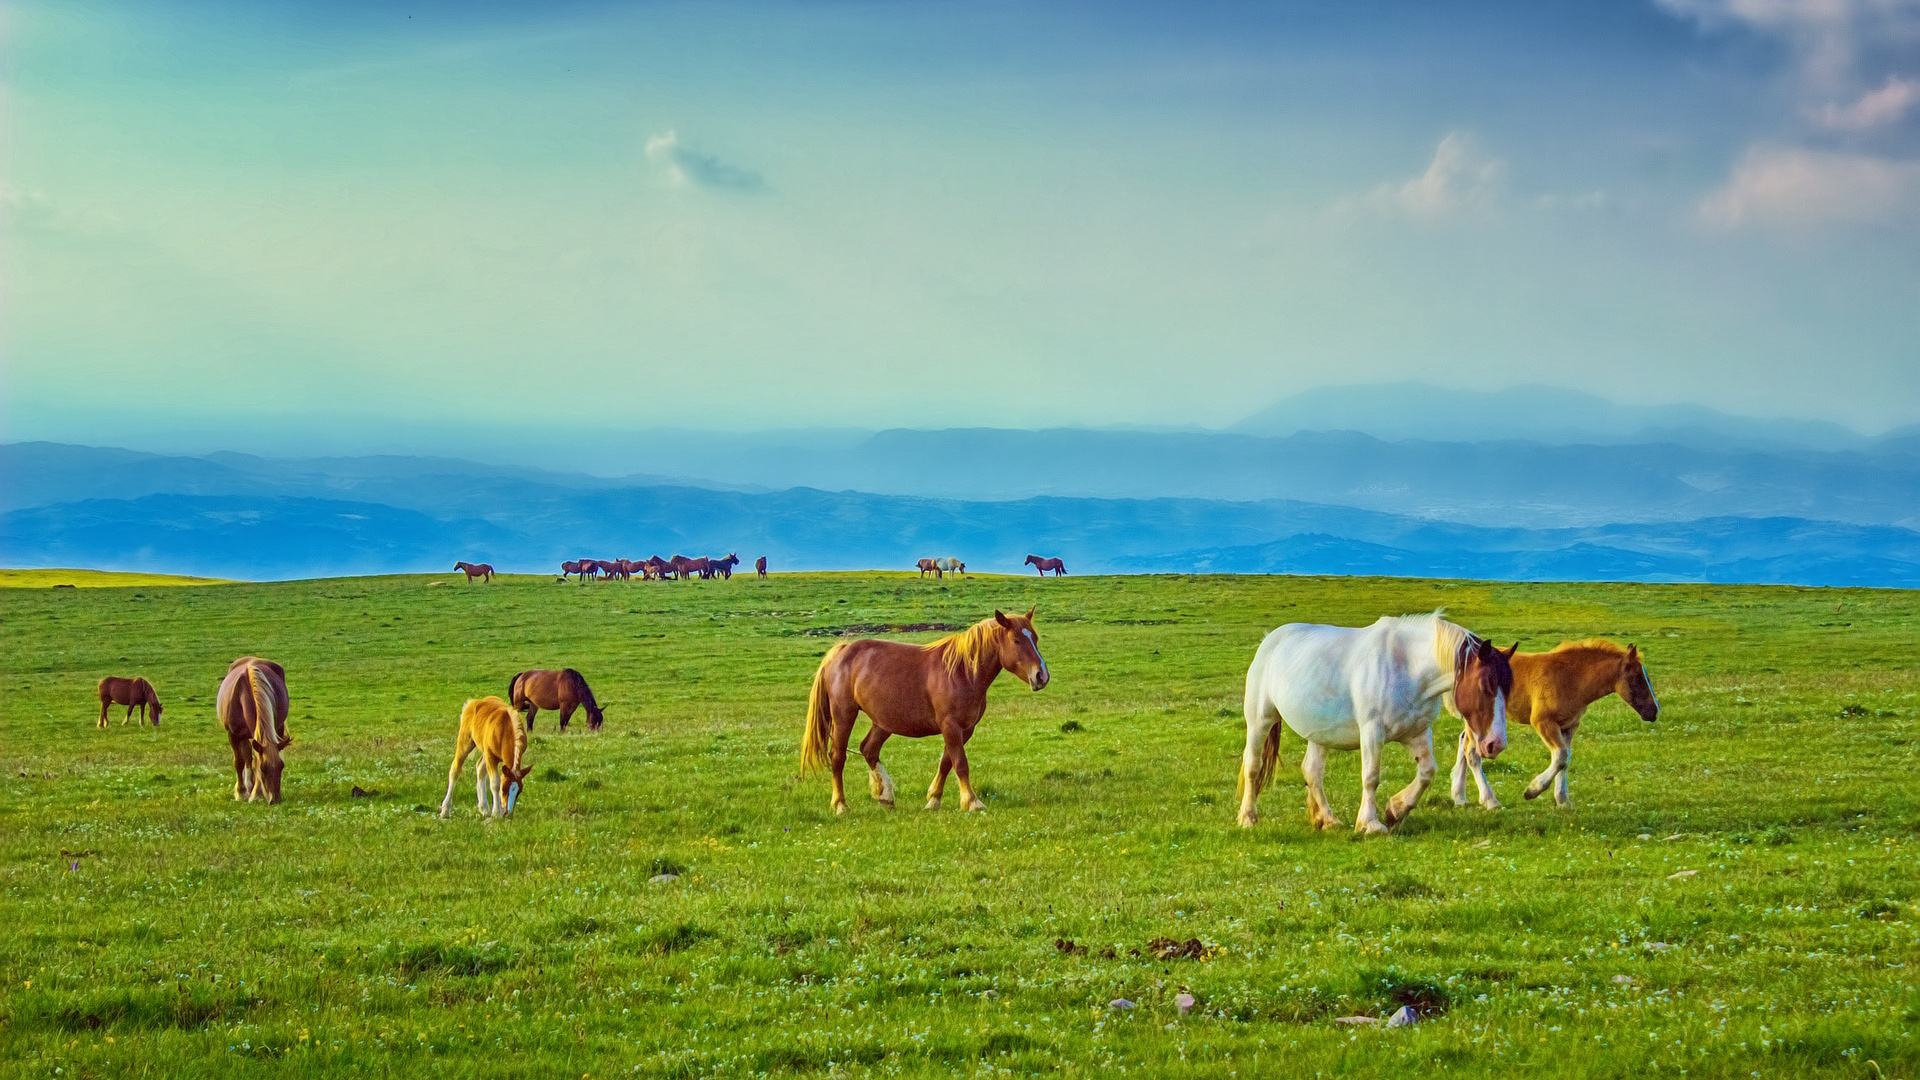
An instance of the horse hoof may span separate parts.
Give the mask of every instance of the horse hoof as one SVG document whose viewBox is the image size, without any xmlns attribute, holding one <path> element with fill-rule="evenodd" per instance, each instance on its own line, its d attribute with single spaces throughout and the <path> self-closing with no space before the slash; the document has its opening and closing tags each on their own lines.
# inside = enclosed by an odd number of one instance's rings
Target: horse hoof
<svg viewBox="0 0 1920 1080">
<path fill-rule="evenodd" d="M 1258 819 L 1257 813 L 1249 812 L 1245 812 L 1239 815 L 1238 822 L 1241 827 L 1246 828 L 1250 828 L 1254 827 Z"/>
<path fill-rule="evenodd" d="M 970 812 L 984 811 L 987 805 L 981 800 L 976 799 L 967 805 L 966 810 Z"/>
<path fill-rule="evenodd" d="M 1523 797 L 1527 800 L 1531 800 L 1536 799 L 1542 793 L 1544 789 L 1530 787 L 1523 792 Z"/>
<path fill-rule="evenodd" d="M 1380 836 L 1387 835 L 1390 831 L 1388 826 L 1380 821 L 1376 820 L 1362 823 L 1356 827 L 1356 832 L 1368 836 Z"/>
<path fill-rule="evenodd" d="M 937 798 L 930 798 L 923 808 L 927 811 L 935 811 L 939 809 L 941 804 L 941 799 Z"/>
<path fill-rule="evenodd" d="M 847 804 L 841 803 L 833 805 L 832 809 L 836 816 L 844 816 L 848 811 Z"/>
<path fill-rule="evenodd" d="M 895 800 L 887 799 L 875 799 L 876 802 L 885 809 L 892 810 L 896 808 Z"/>
</svg>

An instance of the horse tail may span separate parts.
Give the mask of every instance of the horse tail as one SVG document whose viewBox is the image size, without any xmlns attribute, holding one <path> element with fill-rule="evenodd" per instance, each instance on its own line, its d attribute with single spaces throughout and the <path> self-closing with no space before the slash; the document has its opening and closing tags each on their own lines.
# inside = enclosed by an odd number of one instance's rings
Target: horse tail
<svg viewBox="0 0 1920 1080">
<path fill-rule="evenodd" d="M 255 742 L 263 749 L 270 747 L 277 753 L 282 743 L 280 725 L 274 714 L 274 701 L 259 679 L 259 669 L 256 665 L 248 664 L 249 687 L 255 702 L 257 712 L 253 736 Z"/>
<path fill-rule="evenodd" d="M 1235 797 L 1244 807 L 1251 787 L 1251 796 L 1257 799 L 1260 793 L 1270 782 L 1277 767 L 1283 723 L 1278 715 L 1271 717 L 1271 723 L 1250 768 L 1243 760 Z M 1255 678 L 1255 672 L 1261 671 L 1271 638 L 1263 641 L 1250 670 L 1243 698 L 1243 713 L 1251 735 L 1255 725 L 1267 719 L 1268 705 L 1262 681 Z"/>
<path fill-rule="evenodd" d="M 1242 768 L 1235 799 L 1243 802 L 1250 782 L 1255 796 L 1269 784 L 1277 767 L 1282 730 L 1282 724 L 1276 721 L 1269 730 L 1263 742 L 1251 774 Z"/>
<path fill-rule="evenodd" d="M 513 702 L 518 683 L 521 678 L 525 673 L 517 673 L 510 679 L 507 699 L 510 710 L 513 706 Z"/>
<path fill-rule="evenodd" d="M 801 753 L 801 770 L 803 776 L 825 767 L 828 763 L 833 723 L 828 677 L 828 671 L 846 645 L 837 643 L 824 656 L 813 683 L 803 734 Z"/>
</svg>

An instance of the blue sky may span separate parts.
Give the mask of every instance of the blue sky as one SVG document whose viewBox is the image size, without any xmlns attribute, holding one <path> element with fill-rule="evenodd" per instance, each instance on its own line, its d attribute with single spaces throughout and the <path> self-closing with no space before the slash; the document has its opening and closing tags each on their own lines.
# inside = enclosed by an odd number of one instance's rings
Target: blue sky
<svg viewBox="0 0 1920 1080">
<path fill-rule="evenodd" d="M 330 424 L 371 440 L 455 426 L 624 428 L 1228 423 L 1285 395 L 1322 384 L 1420 379 L 1462 388 L 1548 382 L 1635 403 L 1697 402 L 1737 412 L 1829 418 L 1872 432 L 1920 417 L 1920 0 L 1623 0 L 1615 3 L 1347 2 L 1200 5 L 992 3 L 398 4 L 15 2 L 8 13 L 4 110 L 5 435 L 112 444 L 171 430 L 220 446 L 223 431 L 299 435 Z M 102 416 L 102 395 L 138 406 Z"/>
</svg>

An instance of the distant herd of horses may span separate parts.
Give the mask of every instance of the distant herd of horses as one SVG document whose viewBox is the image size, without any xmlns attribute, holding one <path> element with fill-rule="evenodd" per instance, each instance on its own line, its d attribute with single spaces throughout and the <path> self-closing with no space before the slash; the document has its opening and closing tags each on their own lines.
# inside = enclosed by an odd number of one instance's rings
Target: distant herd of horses
<svg viewBox="0 0 1920 1080">
<path fill-rule="evenodd" d="M 741 561 L 735 552 L 719 558 L 674 556 L 664 559 L 656 555 L 644 560 L 615 559 L 611 560 L 585 559 L 563 561 L 560 565 L 562 582 L 573 576 L 581 580 L 630 580 L 637 574 L 644 580 L 730 579 L 734 569 Z M 965 562 L 949 557 L 918 559 L 917 567 L 922 577 L 932 573 L 937 579 L 951 573 L 965 574 Z M 469 585 L 476 579 L 489 584 L 496 572 L 492 564 L 458 561 L 452 569 L 464 572 Z M 1059 577 L 1066 573 L 1063 561 L 1057 558 L 1028 555 L 1024 564 L 1034 566 L 1043 578 L 1049 571 Z M 761 556 L 754 561 L 757 577 L 767 577 L 767 557 Z"/>
<path fill-rule="evenodd" d="M 1468 806 L 1470 777 L 1482 807 L 1501 808 L 1482 767 L 1506 748 L 1510 721 L 1533 727 L 1549 751 L 1549 764 L 1523 791 L 1530 800 L 1551 789 L 1558 806 L 1571 806 L 1568 773 L 1573 737 L 1589 705 L 1616 694 L 1648 723 L 1660 709 L 1638 649 L 1599 639 L 1566 642 L 1542 654 L 1501 648 L 1435 613 L 1384 617 L 1363 628 L 1299 623 L 1283 625 L 1261 640 L 1247 673 L 1243 700 L 1246 740 L 1239 770 L 1239 824 L 1255 825 L 1259 795 L 1275 773 L 1283 729 L 1307 741 L 1301 760 L 1309 822 L 1319 830 L 1345 827 L 1333 812 L 1322 785 L 1328 750 L 1360 751 L 1362 795 L 1353 828 L 1363 834 L 1384 834 L 1406 818 L 1435 778 L 1433 727 L 1442 711 L 1462 721 L 1452 778 L 1453 801 Z M 895 785 L 880 758 L 889 737 L 940 737 L 943 750 L 924 806 L 938 809 L 949 774 L 957 780 L 965 809 L 985 809 L 972 779 L 966 746 L 984 716 L 989 688 L 1004 671 L 1039 692 L 1051 683 L 1032 608 L 1024 614 L 995 613 L 972 626 L 925 644 L 869 639 L 842 642 L 828 649 L 814 676 L 801 738 L 801 772 L 827 771 L 834 813 L 847 813 L 843 773 L 852 733 L 863 713 L 870 723 L 857 748 L 868 767 L 871 797 L 887 808 L 895 804 Z M 441 817 L 449 817 L 459 772 L 476 749 L 475 800 L 483 817 L 509 817 L 528 778 L 527 734 L 540 710 L 556 711 L 562 733 L 577 710 L 584 710 L 591 731 L 602 728 L 605 712 L 579 671 L 567 668 L 523 671 L 508 680 L 508 695 L 469 699 L 462 709 Z M 233 750 L 236 800 L 280 802 L 290 704 L 284 667 L 250 655 L 234 660 L 218 687 L 215 711 Z M 101 728 L 116 704 L 158 726 L 163 706 L 147 679 L 111 677 L 98 682 Z M 1416 762 L 1416 779 L 1381 805 L 1376 798 L 1385 744 L 1402 744 Z"/>
</svg>

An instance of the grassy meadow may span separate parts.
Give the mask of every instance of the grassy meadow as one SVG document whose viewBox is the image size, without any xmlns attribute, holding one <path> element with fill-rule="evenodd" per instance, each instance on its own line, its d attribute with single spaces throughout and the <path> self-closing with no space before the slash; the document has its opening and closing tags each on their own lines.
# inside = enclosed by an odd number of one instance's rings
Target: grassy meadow
<svg viewBox="0 0 1920 1080">
<path fill-rule="evenodd" d="M 1920 1076 L 1920 664 L 1920 593 L 1771 587 L 1524 584 L 1270 577 L 948 578 L 870 573 L 576 585 L 528 576 L 468 587 L 458 574 L 257 584 L 0 589 L 0 926 L 0 1076 L 613 1076 L 799 1075 L 1486 1076 Z M 1640 644 L 1665 711 L 1648 726 L 1614 698 L 1594 706 L 1573 751 L 1573 811 L 1519 796 L 1547 755 L 1527 730 L 1488 771 L 1508 810 L 1454 809 L 1444 785 L 1458 722 L 1441 721 L 1442 781 L 1394 836 L 1369 840 L 1308 831 L 1293 737 L 1255 830 L 1233 824 L 1243 673 L 1262 634 L 1287 620 L 1358 624 L 1444 605 L 1459 623 L 1530 650 L 1593 634 Z M 803 703 L 818 658 L 839 633 L 932 639 L 889 627 L 961 623 L 1032 604 L 1054 678 L 1043 693 L 1003 679 L 969 751 L 988 811 L 919 810 L 937 742 L 893 739 L 885 749 L 902 808 L 878 808 L 855 759 L 845 818 L 830 814 L 826 780 L 796 776 Z M 478 819 L 470 770 L 455 788 L 455 819 L 437 820 L 459 708 L 529 667 L 579 667 L 608 709 L 604 731 L 560 734 L 544 712 L 529 744 L 534 773 L 513 819 Z M 239 804 L 212 694 L 230 659 L 251 652 L 286 664 L 293 704 L 283 806 Z M 145 674 L 168 706 L 163 727 L 95 729 L 98 677 Z M 1336 812 L 1352 820 L 1358 755 L 1338 754 L 1328 775 Z M 1427 1015 L 1408 1029 L 1335 1022 L 1356 1013 L 1383 1018 L 1406 1002 Z M 1411 778 L 1411 759 L 1390 746 L 1383 793 Z M 1201 941 L 1204 955 L 1159 958 L 1153 940 Z"/>
</svg>

